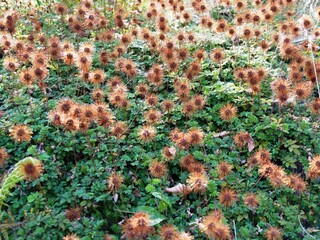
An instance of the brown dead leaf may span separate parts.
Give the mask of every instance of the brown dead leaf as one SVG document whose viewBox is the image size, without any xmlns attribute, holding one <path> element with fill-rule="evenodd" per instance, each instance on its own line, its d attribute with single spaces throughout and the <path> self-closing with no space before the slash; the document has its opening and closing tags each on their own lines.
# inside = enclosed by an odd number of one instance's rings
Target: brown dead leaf
<svg viewBox="0 0 320 240">
<path fill-rule="evenodd" d="M 169 153 L 174 156 L 175 156 L 176 152 L 176 148 L 173 146 L 172 146 L 168 148 Z"/>
<path fill-rule="evenodd" d="M 192 190 L 186 185 L 179 183 L 173 187 L 169 188 L 166 188 L 165 191 L 171 193 L 181 193 L 185 195 L 189 194 Z"/>
<path fill-rule="evenodd" d="M 249 152 L 250 152 L 255 148 L 255 144 L 254 141 L 251 136 L 247 139 L 248 147 Z"/>
<path fill-rule="evenodd" d="M 230 134 L 230 132 L 228 131 L 222 131 L 224 132 L 217 133 L 213 135 L 213 138 L 222 137 L 224 137 Z"/>
</svg>

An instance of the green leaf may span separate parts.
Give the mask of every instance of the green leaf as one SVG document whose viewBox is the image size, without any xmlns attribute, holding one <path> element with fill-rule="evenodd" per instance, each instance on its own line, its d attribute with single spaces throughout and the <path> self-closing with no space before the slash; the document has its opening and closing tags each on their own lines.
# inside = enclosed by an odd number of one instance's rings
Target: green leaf
<svg viewBox="0 0 320 240">
<path fill-rule="evenodd" d="M 33 146 L 30 146 L 27 150 L 28 155 L 35 156 L 37 155 L 37 147 L 35 145 L 31 145 Z"/>
<path fill-rule="evenodd" d="M 203 152 L 199 151 L 194 151 L 193 154 L 195 158 L 199 160 L 203 160 L 204 156 Z"/>
<path fill-rule="evenodd" d="M 28 202 L 30 203 L 34 202 L 35 198 L 36 199 L 35 195 L 31 194 L 33 195 L 29 195 L 27 198 Z"/>
<path fill-rule="evenodd" d="M 153 185 L 149 184 L 145 187 L 145 188 L 148 193 L 154 192 L 156 189 Z"/>
<path fill-rule="evenodd" d="M 172 205 L 170 201 L 167 197 L 162 194 L 158 192 L 153 192 L 152 195 L 157 198 L 161 200 L 168 205 L 171 210 L 172 206 Z"/>
<path fill-rule="evenodd" d="M 166 219 L 166 217 L 159 213 L 156 209 L 149 206 L 140 206 L 136 208 L 135 212 L 143 212 L 148 213 L 151 219 L 151 223 L 150 226 L 153 226 L 160 223 L 161 222 Z"/>
<path fill-rule="evenodd" d="M 164 220 L 166 218 L 153 218 L 155 219 L 151 219 L 150 224 L 150 226 L 154 226 L 154 225 L 158 224 Z"/>
</svg>

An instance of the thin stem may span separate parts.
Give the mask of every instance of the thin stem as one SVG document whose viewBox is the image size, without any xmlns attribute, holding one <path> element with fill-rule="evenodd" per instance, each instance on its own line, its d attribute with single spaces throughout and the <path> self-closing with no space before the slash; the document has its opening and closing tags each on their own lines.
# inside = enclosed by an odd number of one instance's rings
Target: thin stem
<svg viewBox="0 0 320 240">
<path fill-rule="evenodd" d="M 314 134 L 314 141 L 315 139 L 314 144 L 314 149 L 316 152 L 317 140 L 316 142 L 317 136 L 318 126 L 320 118 L 320 116 L 316 117 L 315 116 L 315 120 L 314 123 L 315 121 Z"/>
<path fill-rule="evenodd" d="M 284 115 L 283 110 L 281 106 L 281 103 L 279 106 L 279 109 L 282 121 L 284 124 Z M 283 126 L 281 126 L 281 131 L 280 135 L 281 133 L 280 140 L 280 147 L 281 149 L 283 138 Z"/>
<path fill-rule="evenodd" d="M 198 196 L 198 202 L 197 213 L 200 214 L 201 204 L 201 196 L 199 191 Z"/>
<path fill-rule="evenodd" d="M 253 93 L 252 95 L 252 111 L 253 115 L 255 111 L 255 99 Z"/>
<path fill-rule="evenodd" d="M 298 128 L 297 130 L 298 132 L 297 140 L 298 144 L 300 141 L 300 137 L 301 129 L 300 130 L 301 126 L 302 116 L 300 113 L 300 107 L 299 103 L 297 103 L 298 121 Z"/>
<path fill-rule="evenodd" d="M 315 239 L 315 237 L 309 234 L 305 228 L 303 226 L 300 220 L 300 218 L 298 214 L 298 221 L 304 233 L 305 233 L 310 237 L 314 239 Z"/>
<path fill-rule="evenodd" d="M 93 148 L 93 146 L 92 146 L 88 135 L 86 131 L 85 135 L 87 143 L 88 143 L 91 154 L 91 158 L 95 171 L 97 171 L 97 167 L 95 162 L 94 159 L 95 154 L 92 153 L 94 153 Z"/>
<path fill-rule="evenodd" d="M 250 193 L 254 187 L 258 184 L 263 177 L 262 175 L 257 181 L 251 188 L 249 191 Z"/>
<path fill-rule="evenodd" d="M 106 12 L 106 0 L 103 0 L 104 16 L 107 17 Z"/>
<path fill-rule="evenodd" d="M 126 213 L 135 214 L 135 212 L 127 211 L 122 210 L 115 208 L 114 210 L 122 213 Z"/>
<path fill-rule="evenodd" d="M 251 212 L 252 220 L 252 224 L 254 227 L 254 212 L 253 208 Z"/>
<path fill-rule="evenodd" d="M 234 239 L 237 240 L 237 232 L 235 222 L 233 219 L 234 234 Z"/>
<path fill-rule="evenodd" d="M 119 156 L 121 152 L 121 146 L 120 141 L 118 141 L 118 145 L 119 147 L 117 151 L 116 158 L 114 164 L 114 171 L 116 172 L 118 166 L 117 166 L 119 158 Z"/>
<path fill-rule="evenodd" d="M 313 64 L 313 66 L 315 74 L 316 82 L 317 86 L 318 96 L 320 99 L 320 91 L 319 82 L 317 74 L 317 69 L 315 64 L 315 60 L 312 47 L 312 40 L 310 37 L 309 39 L 308 32 L 306 29 L 306 34 L 309 42 L 309 46 L 312 60 Z"/>
<path fill-rule="evenodd" d="M 250 48 L 250 43 L 248 39 L 248 65 L 250 65 L 250 53 L 251 55 Z"/>
<path fill-rule="evenodd" d="M 27 91 L 27 92 L 29 96 L 30 104 L 30 108 L 31 120 L 35 119 L 34 118 L 33 112 L 34 113 L 32 105 L 32 97 L 30 91 Z"/>
<path fill-rule="evenodd" d="M 205 144 L 203 144 L 202 147 L 204 156 L 207 156 L 207 153 L 205 148 Z"/>
<path fill-rule="evenodd" d="M 219 72 L 218 77 L 220 80 L 220 76 L 222 79 L 222 63 L 219 63 Z M 201 88 L 201 90 L 202 90 L 202 89 Z"/>
<path fill-rule="evenodd" d="M 75 169 L 77 167 L 76 154 L 76 150 L 74 145 L 73 147 L 74 155 L 74 159 Z M 73 136 L 74 140 L 76 143 L 76 138 L 74 133 Z"/>
<path fill-rule="evenodd" d="M 53 219 L 54 219 L 50 209 L 49 208 L 48 200 L 44 192 L 41 184 L 39 179 L 37 179 L 38 185 L 40 189 L 41 194 L 44 196 L 46 202 L 46 206 L 49 211 L 49 213 L 52 218 Z"/>
</svg>

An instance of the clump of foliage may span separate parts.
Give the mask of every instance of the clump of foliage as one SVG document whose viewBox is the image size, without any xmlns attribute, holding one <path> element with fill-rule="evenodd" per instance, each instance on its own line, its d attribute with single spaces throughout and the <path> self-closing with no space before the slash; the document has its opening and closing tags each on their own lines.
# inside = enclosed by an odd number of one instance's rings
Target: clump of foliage
<svg viewBox="0 0 320 240">
<path fill-rule="evenodd" d="M 31 7 L 22 11 L 9 9 L 0 14 L 0 121 L 0 163 L 2 176 L 0 192 L 1 220 L 0 230 L 4 238 L 17 239 L 253 239 L 315 239 L 320 237 L 319 181 L 320 173 L 319 123 L 320 113 L 319 7 L 310 15 L 298 15 L 295 0 L 268 1 L 220 0 L 214 3 L 207 1 L 153 0 L 132 4 L 128 1 L 111 3 L 83 0 L 79 2 L 56 3 L 44 11 Z M 14 162 L 24 157 L 29 156 L 23 164 Z M 8 180 L 12 175 L 16 176 L 8 188 Z M 32 183 L 19 182 L 23 177 Z"/>
</svg>

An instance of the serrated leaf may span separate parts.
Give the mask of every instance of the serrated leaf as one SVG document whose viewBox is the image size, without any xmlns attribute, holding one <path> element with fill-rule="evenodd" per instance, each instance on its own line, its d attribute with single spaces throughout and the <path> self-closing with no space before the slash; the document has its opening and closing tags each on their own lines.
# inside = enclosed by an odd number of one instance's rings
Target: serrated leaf
<svg viewBox="0 0 320 240">
<path fill-rule="evenodd" d="M 150 184 L 148 184 L 145 188 L 148 193 L 154 192 L 156 190 L 154 186 Z"/>
<path fill-rule="evenodd" d="M 162 194 L 158 192 L 153 192 L 152 195 L 157 198 L 159 199 L 168 205 L 170 209 L 172 206 L 172 205 L 170 201 L 167 197 Z"/>
</svg>

